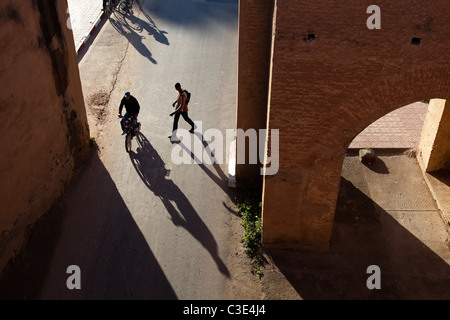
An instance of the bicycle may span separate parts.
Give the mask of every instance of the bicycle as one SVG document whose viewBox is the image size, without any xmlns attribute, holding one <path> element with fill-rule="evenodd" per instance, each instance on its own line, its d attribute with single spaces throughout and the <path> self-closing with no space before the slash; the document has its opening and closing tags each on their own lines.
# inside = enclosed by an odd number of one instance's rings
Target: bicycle
<svg viewBox="0 0 450 320">
<path fill-rule="evenodd" d="M 128 154 L 131 151 L 132 147 L 132 141 L 133 139 L 136 135 L 138 131 L 140 131 L 141 127 L 141 123 L 137 122 L 137 120 L 133 115 L 129 118 L 124 120 L 125 143 L 125 149 Z M 121 118 L 120 115 L 119 118 Z"/>
<path fill-rule="evenodd" d="M 119 10 L 122 14 L 128 14 L 132 13 L 133 0 L 119 0 L 119 2 L 117 6 Z"/>
<path fill-rule="evenodd" d="M 107 0 L 106 5 L 105 11 L 108 15 L 112 13 L 116 8 L 119 0 Z"/>
</svg>

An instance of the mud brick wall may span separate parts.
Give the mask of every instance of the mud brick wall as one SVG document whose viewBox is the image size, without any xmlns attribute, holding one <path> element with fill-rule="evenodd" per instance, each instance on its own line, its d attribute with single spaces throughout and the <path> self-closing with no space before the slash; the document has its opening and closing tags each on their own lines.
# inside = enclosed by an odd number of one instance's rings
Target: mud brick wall
<svg viewBox="0 0 450 320">
<path fill-rule="evenodd" d="M 22 248 L 31 227 L 50 207 L 55 200 L 62 194 L 76 167 L 85 156 L 89 148 L 89 133 L 72 32 L 67 26 L 67 2 L 62 0 L 13 1 L 5 0 L 0 2 L 0 41 L 2 45 L 0 52 L 0 111 L 2 122 L 0 129 L 0 175 L 0 272 Z"/>
<path fill-rule="evenodd" d="M 273 26 L 272 51 L 269 81 L 268 120 L 268 129 L 279 129 L 279 142 L 280 166 L 277 175 L 264 176 L 263 216 L 263 242 L 266 247 L 292 247 L 310 250 L 328 250 L 343 161 L 349 144 L 366 127 L 384 115 L 407 104 L 432 98 L 450 99 L 450 5 L 448 0 L 425 1 L 421 0 L 378 1 L 348 0 L 338 1 L 276 0 L 274 4 L 274 22 L 268 19 L 267 25 Z M 371 15 L 366 12 L 368 7 L 375 4 L 381 9 L 381 29 L 369 29 L 366 22 Z M 247 33 L 254 35 L 249 19 L 247 29 L 241 24 L 240 37 Z M 252 68 L 255 72 L 266 64 L 260 61 L 259 66 L 244 65 L 239 68 Z M 239 108 L 250 110 L 257 107 L 240 102 Z M 241 0 L 249 5 L 253 5 L 257 1 Z M 256 50 L 245 54 L 257 56 Z"/>
</svg>

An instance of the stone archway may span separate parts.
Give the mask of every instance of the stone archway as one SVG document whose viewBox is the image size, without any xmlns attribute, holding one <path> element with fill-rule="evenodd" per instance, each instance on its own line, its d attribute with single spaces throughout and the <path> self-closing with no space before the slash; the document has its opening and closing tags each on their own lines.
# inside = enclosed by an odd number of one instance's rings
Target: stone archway
<svg viewBox="0 0 450 320">
<path fill-rule="evenodd" d="M 277 174 L 263 177 L 263 244 L 267 247 L 287 247 L 311 250 L 328 250 L 342 165 L 347 148 L 356 135 L 371 123 L 395 109 L 415 101 L 432 98 L 450 99 L 450 43 L 448 39 L 448 19 L 450 8 L 445 1 L 436 1 L 431 5 L 425 5 L 417 1 L 380 1 L 383 22 L 381 30 L 369 30 L 366 26 L 366 5 L 352 1 L 307 3 L 292 0 L 274 1 L 273 20 L 267 22 L 272 28 L 270 75 L 260 80 L 269 82 L 267 110 L 267 130 L 279 129 L 279 170 Z M 240 37 L 248 33 L 255 32 L 248 23 L 240 26 Z M 238 99 L 238 109 L 251 110 L 252 106 Z M 247 74 L 252 66 L 246 65 Z M 244 121 L 238 117 L 238 125 Z M 249 5 L 253 2 L 241 0 Z M 241 90 L 238 95 L 247 94 Z"/>
<path fill-rule="evenodd" d="M 383 85 L 379 84 L 368 90 L 361 91 L 360 95 L 323 117 L 318 126 L 323 128 L 316 141 L 310 141 L 311 148 L 299 150 L 295 157 L 308 160 L 298 161 L 297 165 L 290 165 L 288 170 L 284 167 L 283 156 L 283 141 L 290 140 L 289 135 L 285 135 L 280 130 L 280 173 L 274 176 L 266 176 L 264 180 L 263 233 L 264 245 L 270 247 L 294 247 L 313 250 L 327 250 L 333 222 L 336 198 L 339 188 L 340 174 L 346 151 L 351 141 L 366 127 L 386 114 L 402 106 L 418 100 L 439 95 L 448 99 L 450 92 L 445 95 L 439 88 L 445 87 L 446 79 L 442 77 L 441 86 L 436 78 L 438 74 L 431 71 L 417 76 L 413 74 L 405 74 L 400 78 L 384 81 Z M 416 84 L 417 88 L 412 87 L 407 90 L 403 87 L 404 83 Z M 299 136 L 306 134 L 303 130 L 299 129 L 294 132 Z M 403 93 L 391 96 L 391 92 L 396 89 Z M 290 147 L 296 149 L 293 143 Z M 449 147 L 442 143 L 442 147 Z"/>
</svg>

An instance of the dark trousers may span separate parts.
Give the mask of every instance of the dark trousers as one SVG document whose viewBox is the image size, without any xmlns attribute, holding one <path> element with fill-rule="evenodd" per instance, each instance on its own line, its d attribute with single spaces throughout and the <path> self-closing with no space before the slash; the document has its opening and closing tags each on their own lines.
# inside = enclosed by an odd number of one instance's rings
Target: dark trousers
<svg viewBox="0 0 450 320">
<path fill-rule="evenodd" d="M 124 131 L 125 131 L 124 123 L 125 121 L 126 120 L 133 116 L 132 114 L 125 113 L 125 114 L 122 118 L 120 122 L 120 124 L 123 132 Z"/>
<path fill-rule="evenodd" d="M 106 5 L 108 1 L 108 0 L 104 0 L 103 1 L 103 7 L 104 11 L 106 9 Z M 110 1 L 113 3 L 111 4 L 116 4 L 117 2 L 117 0 L 113 0 L 109 0 Z M 128 0 L 127 2 L 129 2 Z"/>
<path fill-rule="evenodd" d="M 174 115 L 173 132 L 178 129 L 178 123 L 181 115 L 185 121 L 189 124 L 191 125 L 191 129 L 193 130 L 195 129 L 195 125 L 193 121 L 189 118 L 188 113 L 189 112 L 179 112 Z"/>
</svg>

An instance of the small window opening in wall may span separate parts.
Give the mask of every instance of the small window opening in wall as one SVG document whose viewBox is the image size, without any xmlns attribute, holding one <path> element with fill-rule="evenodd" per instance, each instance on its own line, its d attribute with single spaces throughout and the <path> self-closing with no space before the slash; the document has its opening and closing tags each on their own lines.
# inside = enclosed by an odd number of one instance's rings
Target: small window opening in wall
<svg viewBox="0 0 450 320">
<path fill-rule="evenodd" d="M 412 45 L 419 46 L 421 41 L 421 39 L 419 38 L 414 38 L 416 37 L 412 38 L 411 43 Z"/>
<path fill-rule="evenodd" d="M 311 33 L 309 35 L 308 33 L 307 39 L 310 43 L 312 41 L 315 40 L 315 34 Z"/>
</svg>

